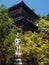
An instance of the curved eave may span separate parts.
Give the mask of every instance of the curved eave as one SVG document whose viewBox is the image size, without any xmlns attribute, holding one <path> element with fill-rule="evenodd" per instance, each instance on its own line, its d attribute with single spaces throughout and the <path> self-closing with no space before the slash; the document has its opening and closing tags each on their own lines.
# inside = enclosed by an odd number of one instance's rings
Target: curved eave
<svg viewBox="0 0 49 65">
<path fill-rule="evenodd" d="M 35 20 L 39 18 L 36 13 L 31 10 L 22 0 L 21 2 L 16 5 L 12 6 L 13 7 L 8 8 L 9 12 L 19 8 L 21 7 L 27 11 L 32 17 L 34 17 Z"/>
</svg>

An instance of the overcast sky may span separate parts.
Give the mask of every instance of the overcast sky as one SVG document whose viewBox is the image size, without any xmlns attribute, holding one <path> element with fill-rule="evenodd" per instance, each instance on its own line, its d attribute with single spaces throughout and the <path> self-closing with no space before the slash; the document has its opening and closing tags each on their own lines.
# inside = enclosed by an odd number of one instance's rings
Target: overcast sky
<svg viewBox="0 0 49 65">
<path fill-rule="evenodd" d="M 49 0 L 23 0 L 25 2 L 28 7 L 35 10 L 36 14 L 40 14 L 41 16 L 45 15 L 49 13 Z M 0 0 L 0 5 L 4 4 L 7 8 L 8 8 L 20 2 L 21 1 L 23 1 L 21 0 Z"/>
</svg>

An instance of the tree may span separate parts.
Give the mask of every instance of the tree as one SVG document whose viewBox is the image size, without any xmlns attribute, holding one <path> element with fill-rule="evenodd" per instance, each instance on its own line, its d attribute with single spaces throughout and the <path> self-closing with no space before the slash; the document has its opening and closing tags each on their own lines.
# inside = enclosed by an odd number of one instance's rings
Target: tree
<svg viewBox="0 0 49 65">
<path fill-rule="evenodd" d="M 48 65 L 49 63 L 49 40 L 43 37 L 46 37 L 44 36 L 49 37 L 49 21 L 43 20 L 45 19 L 40 19 L 38 22 L 38 26 L 39 24 L 37 34 L 36 32 L 32 33 L 33 32 L 27 32 L 23 35 L 22 40 L 23 41 L 22 44 L 23 42 L 22 47 L 22 53 L 23 61 L 25 64 L 25 65 L 29 64 L 27 65 Z"/>
<path fill-rule="evenodd" d="M 38 13 L 38 17 L 41 18 L 41 15 L 39 14 Z"/>
<path fill-rule="evenodd" d="M 47 15 L 42 17 L 44 19 L 48 21 L 49 21 L 49 12 Z"/>
<path fill-rule="evenodd" d="M 8 13 L 8 11 L 5 6 L 1 5 L 3 6 L 0 6 L 0 64 L 3 65 L 8 65 L 9 63 L 9 65 L 13 64 L 14 60 L 15 52 L 15 46 L 14 42 L 16 35 L 17 32 L 21 32 L 21 29 L 17 27 L 16 26 L 14 22 L 13 23 L 13 19 L 9 18 Z"/>
<path fill-rule="evenodd" d="M 39 32 L 43 32 L 45 35 L 45 36 L 49 37 L 49 21 L 43 20 L 45 19 L 40 19 L 38 23 L 39 27 L 38 25 L 38 30 Z"/>
<path fill-rule="evenodd" d="M 11 18 L 9 18 L 7 9 L 3 6 L 0 8 L 0 64 L 3 65 L 3 64 L 6 65 L 15 65 L 13 64 L 14 62 L 15 48 L 14 39 L 15 41 L 16 33 L 19 32 L 20 34 L 20 36 L 22 40 L 22 49 L 21 47 L 22 53 L 22 60 L 25 64 L 25 65 L 29 64 L 27 65 L 49 65 L 49 39 L 48 41 L 49 35 L 49 21 L 45 20 L 46 19 L 40 18 L 40 20 L 38 22 L 39 27 L 38 25 L 38 31 L 33 33 L 34 32 L 30 32 L 30 31 L 24 33 L 24 34 L 23 36 L 21 28 L 18 28 L 15 24 Z"/>
<path fill-rule="evenodd" d="M 28 32 L 30 33 L 26 33 L 23 35 L 23 39 L 21 40 L 23 40 L 22 49 L 22 53 L 23 61 L 25 64 L 25 65 L 29 64 L 30 65 L 44 65 L 49 63 L 49 56 L 48 58 L 49 54 L 49 49 L 48 51 L 49 47 L 49 42 L 46 40 L 42 39 L 42 37 L 40 36 L 41 35 L 35 32 L 33 33 Z"/>
</svg>

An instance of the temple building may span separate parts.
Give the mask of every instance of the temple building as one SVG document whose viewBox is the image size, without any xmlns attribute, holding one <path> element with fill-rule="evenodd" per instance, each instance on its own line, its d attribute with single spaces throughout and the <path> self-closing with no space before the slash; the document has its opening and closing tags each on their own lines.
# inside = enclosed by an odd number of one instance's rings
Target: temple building
<svg viewBox="0 0 49 65">
<path fill-rule="evenodd" d="M 17 26 L 22 28 L 23 31 L 32 31 L 33 32 L 38 30 L 37 22 L 36 22 L 39 17 L 38 17 L 36 13 L 29 8 L 22 0 L 21 2 L 9 8 L 9 17 L 13 18 L 14 21 Z"/>
</svg>

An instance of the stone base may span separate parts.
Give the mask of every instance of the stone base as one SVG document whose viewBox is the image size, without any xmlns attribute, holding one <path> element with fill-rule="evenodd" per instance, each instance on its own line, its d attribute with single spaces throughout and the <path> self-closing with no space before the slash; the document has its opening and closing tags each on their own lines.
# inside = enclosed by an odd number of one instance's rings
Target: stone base
<svg viewBox="0 0 49 65">
<path fill-rule="evenodd" d="M 13 64 L 18 65 L 23 65 L 22 60 L 22 56 L 21 58 L 22 53 L 17 53 L 16 51 L 15 56 L 15 63 Z"/>
</svg>

